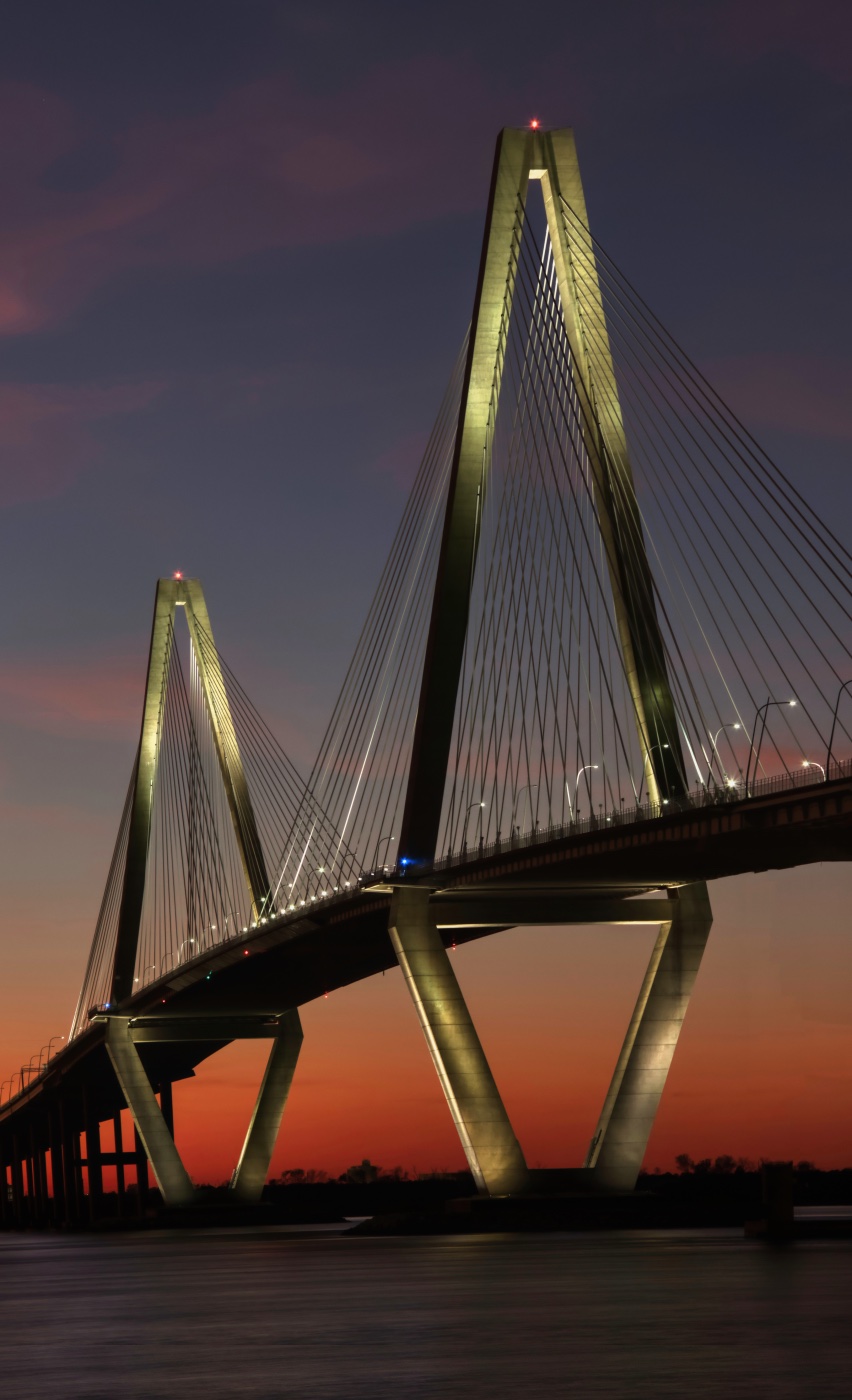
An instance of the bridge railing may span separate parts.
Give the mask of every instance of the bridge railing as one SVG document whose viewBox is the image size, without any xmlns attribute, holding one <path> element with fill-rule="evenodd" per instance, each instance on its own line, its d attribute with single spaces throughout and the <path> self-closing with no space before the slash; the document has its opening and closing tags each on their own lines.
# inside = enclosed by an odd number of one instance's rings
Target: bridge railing
<svg viewBox="0 0 852 1400">
<path fill-rule="evenodd" d="M 538 824 L 522 831 L 516 828 L 512 833 L 489 842 L 467 845 L 436 860 L 433 867 L 437 872 L 477 859 L 484 859 L 560 839 L 658 819 L 686 810 L 721 808 L 801 788 L 818 788 L 831 781 L 852 777 L 852 759 L 830 764 L 821 777 L 814 777 L 814 770 L 824 771 L 816 763 L 781 775 L 750 781 L 747 787 L 744 779 L 732 779 L 724 785 L 701 785 L 682 798 L 613 809 L 600 808 L 599 813 L 580 820 L 570 820 L 564 823 Z"/>
</svg>

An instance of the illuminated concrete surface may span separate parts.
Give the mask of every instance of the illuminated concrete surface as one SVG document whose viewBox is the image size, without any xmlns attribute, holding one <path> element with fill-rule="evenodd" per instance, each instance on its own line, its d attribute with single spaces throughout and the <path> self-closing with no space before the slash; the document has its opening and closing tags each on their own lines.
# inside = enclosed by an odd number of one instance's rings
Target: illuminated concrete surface
<svg viewBox="0 0 852 1400">
<path fill-rule="evenodd" d="M 430 909 L 428 891 L 402 888 L 393 894 L 390 918 L 390 935 L 474 1179 L 480 1192 L 497 1195 L 523 1191 L 529 1183 L 527 1167 Z"/>
<path fill-rule="evenodd" d="M 194 1191 L 132 1038 L 129 1019 L 121 1017 L 111 1017 L 107 1029 L 106 1048 L 120 1087 L 156 1178 L 165 1205 L 180 1206 L 192 1203 Z"/>
<path fill-rule="evenodd" d="M 671 892 L 672 920 L 662 924 L 585 1165 L 594 1169 L 596 1184 L 611 1191 L 634 1189 L 710 931 L 712 916 L 706 885 L 699 883 Z"/>
<path fill-rule="evenodd" d="M 235 1197 L 244 1202 L 259 1201 L 266 1181 L 303 1039 L 302 1027 L 298 1012 L 294 1010 L 282 1017 L 282 1027 L 272 1046 L 239 1162 L 230 1183 Z"/>
</svg>

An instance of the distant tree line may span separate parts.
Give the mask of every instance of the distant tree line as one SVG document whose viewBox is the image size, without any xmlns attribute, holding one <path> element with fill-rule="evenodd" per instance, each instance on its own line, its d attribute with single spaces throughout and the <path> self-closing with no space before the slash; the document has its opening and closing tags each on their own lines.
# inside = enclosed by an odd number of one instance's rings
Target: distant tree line
<svg viewBox="0 0 852 1400">
<path fill-rule="evenodd" d="M 366 1158 L 349 1167 L 336 1177 L 320 1169 L 287 1168 L 269 1183 L 276 1186 L 319 1184 L 368 1184 L 380 1181 L 422 1181 L 451 1179 L 459 1174 L 455 1172 L 434 1170 L 426 1173 L 411 1172 L 399 1165 L 386 1169 Z M 735 1157 L 729 1154 L 721 1154 L 713 1158 L 693 1159 L 689 1153 L 679 1153 L 674 1160 L 678 1174 L 699 1176 L 710 1174 L 729 1176 L 733 1175 L 755 1173 L 770 1159 L 762 1158 L 756 1160 L 743 1156 Z M 813 1162 L 804 1159 L 794 1163 L 794 1172 L 802 1174 L 818 1170 Z M 661 1175 L 661 1168 L 656 1168 L 652 1174 Z"/>
<path fill-rule="evenodd" d="M 336 1177 L 322 1170 L 295 1168 L 285 1169 L 279 1176 L 271 1180 L 271 1185 L 280 1186 L 324 1183 L 365 1184 L 382 1181 L 443 1180 L 458 1176 L 457 1172 L 434 1171 L 426 1173 L 410 1173 L 400 1165 L 387 1169 L 377 1165 L 367 1158 L 349 1167 Z"/>
<path fill-rule="evenodd" d="M 695 1160 L 687 1153 L 680 1153 L 674 1159 L 678 1172 L 683 1175 L 688 1174 L 701 1175 L 710 1173 L 728 1175 L 739 1173 L 754 1173 L 770 1159 L 761 1158 L 757 1161 L 742 1156 L 736 1158 L 728 1154 L 719 1155 L 715 1159 L 707 1158 Z M 794 1164 L 794 1170 L 798 1173 L 814 1172 L 817 1168 L 812 1161 L 802 1160 Z"/>
</svg>

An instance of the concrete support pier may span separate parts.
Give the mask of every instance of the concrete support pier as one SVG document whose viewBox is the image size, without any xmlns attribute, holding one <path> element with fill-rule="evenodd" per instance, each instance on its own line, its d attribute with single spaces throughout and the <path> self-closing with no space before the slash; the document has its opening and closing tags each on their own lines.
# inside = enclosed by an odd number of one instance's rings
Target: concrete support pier
<svg viewBox="0 0 852 1400">
<path fill-rule="evenodd" d="M 293 1010 L 282 1016 L 280 1032 L 273 1043 L 242 1152 L 230 1184 L 233 1195 L 243 1203 L 259 1202 L 265 1184 L 303 1039 L 302 1027 L 298 1011 Z"/>
<path fill-rule="evenodd" d="M 109 1017 L 106 1047 L 119 1084 L 159 1186 L 164 1205 L 183 1206 L 193 1203 L 194 1188 L 182 1162 L 131 1035 L 129 1020 L 122 1017 Z"/>
<path fill-rule="evenodd" d="M 394 890 L 388 929 L 478 1190 L 485 1195 L 504 1195 L 522 1192 L 529 1186 L 528 1168 L 508 1117 L 429 906 L 429 891 L 417 888 Z"/>
<path fill-rule="evenodd" d="M 670 892 L 672 920 L 662 924 L 596 1131 L 584 1165 L 593 1169 L 595 1186 L 609 1191 L 631 1191 L 635 1186 L 712 923 L 712 913 L 705 883 L 695 883 Z"/>
</svg>

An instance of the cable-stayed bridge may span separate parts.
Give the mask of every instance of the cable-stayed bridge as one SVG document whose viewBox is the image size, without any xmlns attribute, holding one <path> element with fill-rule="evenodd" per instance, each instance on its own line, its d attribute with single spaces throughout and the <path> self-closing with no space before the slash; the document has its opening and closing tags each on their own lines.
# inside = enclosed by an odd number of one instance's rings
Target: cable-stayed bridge
<svg viewBox="0 0 852 1400">
<path fill-rule="evenodd" d="M 591 234 L 571 132 L 503 131 L 498 143 L 473 315 L 409 499 L 311 773 L 298 773 L 217 649 L 200 582 L 175 576 L 157 587 L 141 732 L 84 979 L 67 1043 L 13 1074 L 0 1090 L 0 1218 L 5 1224 L 91 1219 L 101 1210 L 104 1167 L 115 1168 L 120 1203 L 133 1183 L 142 1205 L 151 1169 L 166 1204 L 186 1205 L 194 1194 L 174 1139 L 170 1087 L 223 1045 L 243 1037 L 270 1039 L 271 1052 L 231 1188 L 239 1200 L 260 1197 L 302 1044 L 299 1006 L 333 989 L 400 964 L 478 1189 L 498 1195 L 528 1190 L 529 1173 L 447 955 L 447 947 L 516 925 L 646 923 L 660 930 L 584 1166 L 596 1189 L 633 1188 L 712 923 L 707 881 L 726 875 L 852 856 L 852 556 L 706 382 Z M 101 1125 L 112 1122 L 115 1146 L 103 1149 Z M 126 1146 L 121 1114 L 133 1119 L 133 1147 Z"/>
</svg>

